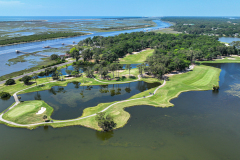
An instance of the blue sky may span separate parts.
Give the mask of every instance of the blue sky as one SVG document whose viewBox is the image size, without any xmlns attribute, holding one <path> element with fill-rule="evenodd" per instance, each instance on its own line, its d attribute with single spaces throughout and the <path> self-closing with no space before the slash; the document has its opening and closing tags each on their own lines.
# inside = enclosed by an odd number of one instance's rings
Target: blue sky
<svg viewBox="0 0 240 160">
<path fill-rule="evenodd" d="M 240 7 L 240 0 L 0 0 L 0 16 L 240 16 L 239 5 Z"/>
</svg>

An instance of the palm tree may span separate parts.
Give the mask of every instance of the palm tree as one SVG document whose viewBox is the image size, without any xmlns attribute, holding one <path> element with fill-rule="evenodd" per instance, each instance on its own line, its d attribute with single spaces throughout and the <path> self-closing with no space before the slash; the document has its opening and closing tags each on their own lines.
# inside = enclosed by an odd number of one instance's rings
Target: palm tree
<svg viewBox="0 0 240 160">
<path fill-rule="evenodd" d="M 33 77 L 35 79 L 36 87 L 37 85 L 36 79 L 38 78 L 38 75 L 39 74 L 35 73 L 34 72 Z"/>
<path fill-rule="evenodd" d="M 127 70 L 128 68 L 129 72 L 129 78 L 130 76 L 130 71 L 132 68 L 131 64 L 127 64 L 126 67 Z"/>
</svg>

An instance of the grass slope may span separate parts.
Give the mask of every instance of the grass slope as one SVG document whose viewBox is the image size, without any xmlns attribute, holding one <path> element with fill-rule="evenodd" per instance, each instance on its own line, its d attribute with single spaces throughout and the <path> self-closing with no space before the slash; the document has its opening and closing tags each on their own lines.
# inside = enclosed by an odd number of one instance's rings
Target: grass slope
<svg viewBox="0 0 240 160">
<path fill-rule="evenodd" d="M 43 101 L 36 100 L 34 101 L 30 101 L 22 102 L 16 106 L 12 109 L 5 113 L 3 116 L 4 119 L 15 122 L 21 124 L 30 124 L 35 123 L 44 122 L 43 117 L 43 115 L 47 115 L 49 119 L 53 111 L 53 108 L 51 107 Z M 43 113 L 38 115 L 35 114 L 40 110 L 41 107 L 45 107 L 46 109 L 47 110 Z"/>
<path fill-rule="evenodd" d="M 132 64 L 143 63 L 145 61 L 147 57 L 152 55 L 154 50 L 153 49 L 149 49 L 151 50 L 147 50 L 139 53 L 138 54 L 134 54 L 128 55 L 125 57 L 121 59 L 120 58 L 120 63 L 123 64 Z"/>
<path fill-rule="evenodd" d="M 164 28 L 166 29 L 157 30 L 153 32 L 164 34 L 164 33 L 169 34 L 181 34 L 182 32 L 175 31 L 171 28 Z"/>
</svg>

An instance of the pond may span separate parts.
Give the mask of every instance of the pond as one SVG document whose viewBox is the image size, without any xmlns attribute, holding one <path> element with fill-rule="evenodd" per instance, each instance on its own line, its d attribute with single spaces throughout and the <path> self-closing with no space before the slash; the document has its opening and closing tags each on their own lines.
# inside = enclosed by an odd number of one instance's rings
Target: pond
<svg viewBox="0 0 240 160">
<path fill-rule="evenodd" d="M 100 103 L 104 103 L 123 100 L 127 99 L 134 95 L 149 89 L 156 87 L 160 85 L 160 83 L 148 83 L 141 81 L 137 82 L 122 84 L 102 85 L 98 86 L 80 86 L 80 83 L 76 82 L 74 83 L 70 83 L 65 87 L 56 86 L 51 88 L 50 90 L 43 91 L 31 93 L 22 94 L 20 99 L 24 101 L 33 100 L 43 100 L 55 109 L 52 116 L 53 119 L 65 120 L 63 119 L 71 119 L 76 118 L 81 116 L 85 108 L 97 106 Z"/>
<path fill-rule="evenodd" d="M 218 41 L 230 43 L 234 41 L 240 41 L 240 38 L 232 37 L 222 37 L 218 39 L 220 40 Z"/>
<path fill-rule="evenodd" d="M 131 114 L 131 118 L 126 126 L 112 132 L 99 132 L 83 127 L 76 126 L 54 129 L 50 127 L 40 127 L 34 130 L 21 129 L 8 127 L 4 125 L 0 125 L 1 134 L 0 143 L 3 147 L 1 148 L 0 153 L 2 159 L 33 159 L 37 160 L 48 159 L 106 159 L 145 159 L 184 160 L 188 159 L 201 160 L 234 160 L 239 159 L 240 135 L 240 101 L 239 97 L 240 87 L 240 64 L 213 64 L 213 66 L 221 68 L 220 81 L 220 88 L 219 92 L 205 91 L 194 91 L 181 93 L 179 97 L 170 101 L 176 106 L 168 108 L 157 108 L 150 106 L 137 106 L 128 108 L 125 110 Z M 110 96 L 109 101 L 118 96 Z"/>
</svg>

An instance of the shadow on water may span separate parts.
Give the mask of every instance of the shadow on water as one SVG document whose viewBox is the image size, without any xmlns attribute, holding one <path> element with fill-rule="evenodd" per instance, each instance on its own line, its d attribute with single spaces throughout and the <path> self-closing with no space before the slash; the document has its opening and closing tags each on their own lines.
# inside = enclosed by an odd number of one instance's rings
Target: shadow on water
<svg viewBox="0 0 240 160">
<path fill-rule="evenodd" d="M 31 93 L 23 94 L 21 96 L 21 100 L 25 101 L 32 100 L 43 100 L 55 109 L 52 116 L 53 119 L 70 119 L 80 117 L 82 113 L 85 108 L 97 106 L 100 103 L 104 103 L 123 100 L 127 99 L 134 95 L 149 89 L 156 87 L 160 85 L 160 83 L 148 83 L 141 81 L 137 81 L 139 82 L 135 82 L 124 84 L 98 85 L 99 86 L 80 86 L 80 83 L 78 82 L 69 83 L 66 87 L 56 86 L 48 90 Z"/>
<path fill-rule="evenodd" d="M 114 131 L 105 132 L 97 131 L 96 132 L 96 136 L 99 140 L 103 141 L 108 140 L 114 136 Z"/>
</svg>

